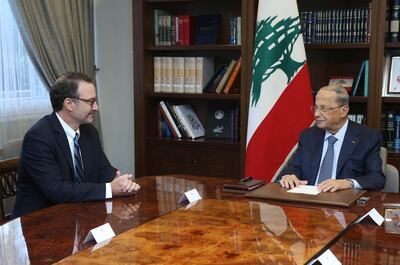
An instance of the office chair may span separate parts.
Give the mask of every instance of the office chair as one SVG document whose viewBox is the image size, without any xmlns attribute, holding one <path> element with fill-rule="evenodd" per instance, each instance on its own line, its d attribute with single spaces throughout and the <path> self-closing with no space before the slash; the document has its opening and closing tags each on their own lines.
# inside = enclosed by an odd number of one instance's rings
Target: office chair
<svg viewBox="0 0 400 265">
<path fill-rule="evenodd" d="M 10 216 L 6 213 L 5 208 L 5 200 L 11 198 L 16 195 L 17 185 L 17 178 L 19 158 L 12 159 L 0 161 L 0 197 L 1 201 L 0 206 L 0 222 L 7 220 Z"/>
<path fill-rule="evenodd" d="M 399 172 L 397 168 L 392 165 L 388 164 L 387 163 L 387 149 L 381 146 L 381 150 L 380 154 L 382 161 L 382 170 L 386 177 L 385 188 L 381 191 L 388 192 L 394 192 L 398 193 L 399 191 Z"/>
</svg>

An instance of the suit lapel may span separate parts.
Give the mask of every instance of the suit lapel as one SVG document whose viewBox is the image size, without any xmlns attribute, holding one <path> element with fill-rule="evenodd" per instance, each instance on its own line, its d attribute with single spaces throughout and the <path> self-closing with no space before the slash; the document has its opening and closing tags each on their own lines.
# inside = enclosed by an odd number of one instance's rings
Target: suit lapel
<svg viewBox="0 0 400 265">
<path fill-rule="evenodd" d="M 348 126 L 340 152 L 338 160 L 336 175 L 337 176 L 338 176 L 345 163 L 353 152 L 357 146 L 360 140 L 359 137 L 358 132 L 351 121 L 349 121 Z"/>
<path fill-rule="evenodd" d="M 63 152 L 64 155 L 73 173 L 73 164 L 72 159 L 71 152 L 65 132 L 62 127 L 55 113 L 53 112 L 50 117 L 50 121 L 54 130 L 56 134 L 56 139 Z"/>
<path fill-rule="evenodd" d="M 322 150 L 324 142 L 325 131 L 320 129 L 316 129 L 315 139 L 315 143 L 317 143 L 313 145 L 313 148 L 311 158 L 311 174 L 312 182 L 308 184 L 312 186 L 315 182 L 318 172 L 322 154 Z"/>
</svg>

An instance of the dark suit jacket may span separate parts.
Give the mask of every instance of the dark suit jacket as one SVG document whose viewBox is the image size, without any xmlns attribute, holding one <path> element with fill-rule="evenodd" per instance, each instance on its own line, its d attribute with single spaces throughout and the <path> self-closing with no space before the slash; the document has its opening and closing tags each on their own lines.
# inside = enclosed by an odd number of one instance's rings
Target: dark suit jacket
<svg viewBox="0 0 400 265">
<path fill-rule="evenodd" d="M 340 152 L 338 160 L 336 175 L 336 179 L 341 179 L 350 178 L 355 180 L 360 184 L 363 189 L 376 190 L 380 190 L 384 187 L 385 181 L 385 177 L 382 171 L 382 161 L 380 157 L 380 152 L 381 134 L 377 131 L 351 121 L 349 121 L 348 126 Z M 278 179 L 287 174 L 295 174 L 300 180 L 307 180 L 309 185 L 314 185 L 318 172 L 322 154 L 323 144 L 325 134 L 325 130 L 319 128 L 315 126 L 304 130 L 301 134 L 299 139 L 298 148 L 289 166 L 284 169 L 280 174 Z"/>
<path fill-rule="evenodd" d="M 13 212 L 13 217 L 17 217 L 58 203 L 77 202 L 105 199 L 105 183 L 110 181 L 114 178 L 116 171 L 110 164 L 102 149 L 99 137 L 95 128 L 91 124 L 80 125 L 80 137 L 79 141 L 84 167 L 85 182 L 80 184 L 75 184 L 74 177 L 73 163 L 70 149 L 66 135 L 55 113 L 44 117 L 29 129 L 24 138 L 21 152 L 18 176 L 17 193 L 15 204 Z"/>
</svg>

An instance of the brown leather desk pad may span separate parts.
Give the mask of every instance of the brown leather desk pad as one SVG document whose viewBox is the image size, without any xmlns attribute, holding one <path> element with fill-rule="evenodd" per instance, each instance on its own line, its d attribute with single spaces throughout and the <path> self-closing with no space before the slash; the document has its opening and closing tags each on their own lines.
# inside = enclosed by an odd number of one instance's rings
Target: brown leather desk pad
<svg viewBox="0 0 400 265">
<path fill-rule="evenodd" d="M 333 192 L 327 192 L 321 193 L 317 195 L 312 195 L 291 193 L 287 192 L 289 189 L 282 188 L 279 183 L 270 183 L 245 194 L 246 198 L 268 199 L 285 201 L 296 202 L 319 204 L 329 205 L 334 206 L 349 207 L 360 197 L 367 191 L 365 190 L 359 190 L 349 189 Z"/>
</svg>

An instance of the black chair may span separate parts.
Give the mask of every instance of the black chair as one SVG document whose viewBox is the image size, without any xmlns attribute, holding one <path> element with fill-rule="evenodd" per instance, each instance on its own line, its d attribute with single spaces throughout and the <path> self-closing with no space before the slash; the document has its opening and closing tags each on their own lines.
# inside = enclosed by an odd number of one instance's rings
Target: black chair
<svg viewBox="0 0 400 265">
<path fill-rule="evenodd" d="M 1 201 L 0 206 L 0 222 L 10 219 L 10 215 L 5 212 L 4 200 L 12 197 L 16 195 L 17 185 L 17 176 L 18 170 L 19 158 L 13 158 L 15 159 L 4 160 L 0 161 L 0 197 Z"/>
</svg>

